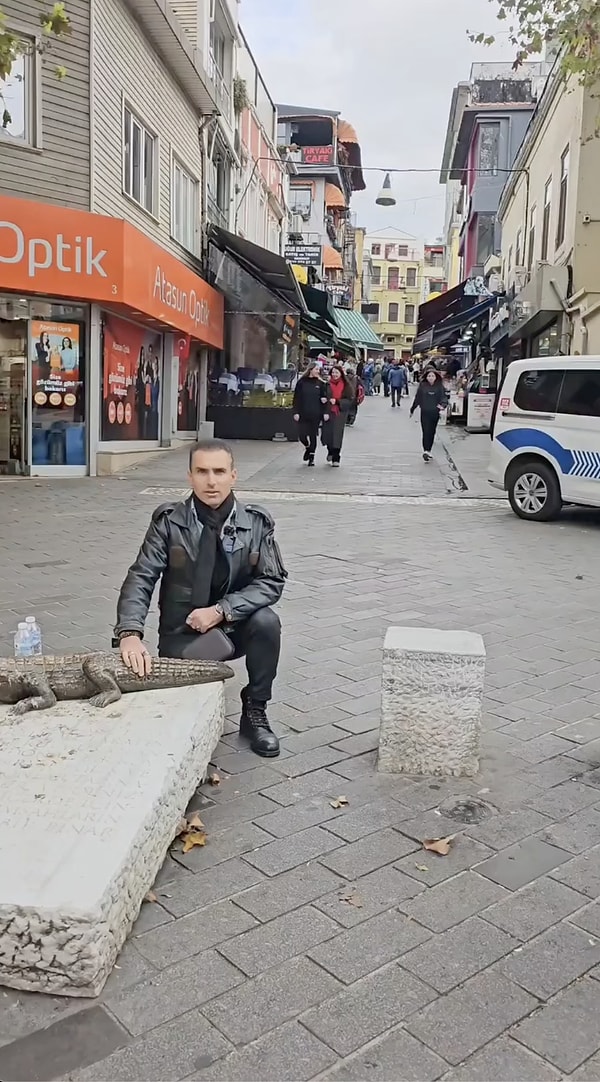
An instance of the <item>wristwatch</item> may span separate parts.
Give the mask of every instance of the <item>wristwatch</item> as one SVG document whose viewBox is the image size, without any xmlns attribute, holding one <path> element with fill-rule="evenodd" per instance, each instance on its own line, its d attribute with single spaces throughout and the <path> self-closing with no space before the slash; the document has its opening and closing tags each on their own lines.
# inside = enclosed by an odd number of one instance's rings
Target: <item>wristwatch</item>
<svg viewBox="0 0 600 1082">
<path fill-rule="evenodd" d="M 222 603 L 217 603 L 214 607 L 217 613 L 222 616 L 225 622 L 231 622 L 232 618 L 232 614 L 228 605 L 227 607 Z"/>
</svg>

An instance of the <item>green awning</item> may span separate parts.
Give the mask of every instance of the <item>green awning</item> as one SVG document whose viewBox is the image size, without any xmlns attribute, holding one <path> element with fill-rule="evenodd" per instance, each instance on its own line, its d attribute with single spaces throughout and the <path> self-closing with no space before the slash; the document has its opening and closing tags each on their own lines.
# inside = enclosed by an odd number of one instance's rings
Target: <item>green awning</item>
<svg viewBox="0 0 600 1082">
<path fill-rule="evenodd" d="M 350 309 L 334 307 L 334 311 L 339 325 L 338 339 L 369 350 L 384 351 L 384 346 L 381 340 L 373 331 L 370 325 L 361 313 Z"/>
</svg>

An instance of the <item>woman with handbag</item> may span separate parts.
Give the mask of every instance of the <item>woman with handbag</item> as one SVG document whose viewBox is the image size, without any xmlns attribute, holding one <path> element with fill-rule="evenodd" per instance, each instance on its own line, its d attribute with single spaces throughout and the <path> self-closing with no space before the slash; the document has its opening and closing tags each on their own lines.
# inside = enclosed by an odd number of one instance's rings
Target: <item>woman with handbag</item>
<svg viewBox="0 0 600 1082">
<path fill-rule="evenodd" d="M 313 467 L 320 424 L 329 418 L 328 409 L 329 388 L 322 378 L 322 371 L 320 363 L 311 362 L 303 375 L 297 382 L 293 398 L 293 412 L 294 420 L 298 425 L 300 441 L 305 449 L 303 459 L 309 467 Z"/>
<path fill-rule="evenodd" d="M 323 422 L 321 442 L 327 447 L 328 454 L 327 459 L 333 467 L 339 467 L 347 415 L 352 410 L 355 399 L 355 395 L 339 363 L 334 363 L 331 369 L 329 379 L 329 399 L 328 403 L 329 419 Z"/>
</svg>

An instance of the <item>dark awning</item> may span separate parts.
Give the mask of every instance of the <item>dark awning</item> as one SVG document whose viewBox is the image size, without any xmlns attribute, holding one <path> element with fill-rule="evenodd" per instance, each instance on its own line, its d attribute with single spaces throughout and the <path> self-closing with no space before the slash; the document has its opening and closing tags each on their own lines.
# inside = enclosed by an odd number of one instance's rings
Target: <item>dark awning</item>
<svg viewBox="0 0 600 1082">
<path fill-rule="evenodd" d="M 464 281 L 459 285 L 420 305 L 418 316 L 417 336 L 419 337 L 435 325 L 440 323 L 448 317 L 457 313 L 464 307 L 468 307 L 472 301 L 472 297 L 464 298 Z"/>
<path fill-rule="evenodd" d="M 449 344 L 452 340 L 456 339 L 463 328 L 487 312 L 496 302 L 497 296 L 494 294 L 479 301 L 444 319 L 430 327 L 415 338 L 412 351 L 416 354 L 442 345 Z M 471 296 L 464 299 L 471 302 L 475 299 Z M 436 303 L 433 300 L 430 304 Z"/>
<path fill-rule="evenodd" d="M 210 225 L 208 231 L 208 239 L 219 249 L 230 254 L 245 270 L 288 304 L 292 310 L 306 312 L 307 308 L 297 280 L 291 267 L 282 256 L 263 248 L 214 225 Z"/>
<path fill-rule="evenodd" d="M 309 312 L 314 314 L 337 330 L 339 326 L 334 307 L 330 296 L 325 290 L 321 290 L 310 286 L 301 284 L 300 289 Z"/>
</svg>

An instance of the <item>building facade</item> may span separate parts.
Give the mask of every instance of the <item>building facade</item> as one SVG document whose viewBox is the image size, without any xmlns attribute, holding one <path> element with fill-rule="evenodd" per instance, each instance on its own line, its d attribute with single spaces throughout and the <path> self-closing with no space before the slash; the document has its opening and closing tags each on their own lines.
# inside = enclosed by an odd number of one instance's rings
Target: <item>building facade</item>
<svg viewBox="0 0 600 1082">
<path fill-rule="evenodd" d="M 278 145 L 289 149 L 289 157 L 297 170 L 290 183 L 290 205 L 291 223 L 286 258 L 293 264 L 312 268 L 314 278 L 321 281 L 335 304 L 352 309 L 358 273 L 356 250 L 355 222 L 351 216 L 350 203 L 353 192 L 364 190 L 360 147 L 355 130 L 334 111 L 308 109 L 298 106 L 278 105 Z"/>
<path fill-rule="evenodd" d="M 0 473 L 77 475 L 111 471 L 196 432 L 202 421 L 202 371 L 208 367 L 208 351 L 223 346 L 223 297 L 203 278 L 202 245 L 210 159 L 205 150 L 206 122 L 220 116 L 220 93 L 209 50 L 195 46 L 173 8 L 159 0 L 73 0 L 68 7 L 72 33 L 53 42 L 50 62 L 34 48 L 39 34 L 39 7 L 33 0 L 11 0 L 2 6 L 11 27 L 32 47 L 4 82 L 13 120 L 0 134 Z M 195 9 L 209 38 L 218 5 L 198 2 Z M 55 78 L 57 65 L 67 70 L 64 79 Z"/>
<path fill-rule="evenodd" d="M 411 354 L 416 331 L 419 306 L 421 302 L 424 285 L 424 246 L 414 237 L 398 229 L 368 233 L 365 240 L 365 246 L 372 263 L 370 300 L 364 302 L 361 311 L 370 322 L 375 333 L 381 337 L 387 356 L 407 359 Z"/>
<path fill-rule="evenodd" d="M 597 138 L 597 99 L 592 89 L 582 87 L 575 80 L 566 88 L 557 65 L 552 73 L 515 162 L 516 170 L 505 186 L 499 209 L 502 237 L 500 274 L 505 287 L 504 317 L 495 334 L 496 349 L 504 348 L 508 356 L 550 356 L 558 354 L 600 354 L 600 279 L 597 254 L 600 237 L 600 193 L 596 180 L 600 163 L 600 144 Z"/>
<path fill-rule="evenodd" d="M 461 279 L 481 278 L 486 261 L 500 246 L 497 212 L 501 194 L 545 81 L 547 70 L 545 63 L 526 63 L 515 71 L 510 64 L 473 64 L 469 81 L 458 85 L 453 92 L 442 165 L 441 183 L 453 185 L 448 192 L 445 241 L 450 262 L 447 268 L 448 281 L 455 286 L 456 244 L 461 264 Z"/>
</svg>

